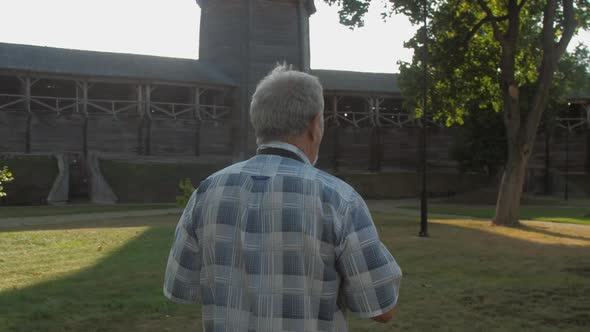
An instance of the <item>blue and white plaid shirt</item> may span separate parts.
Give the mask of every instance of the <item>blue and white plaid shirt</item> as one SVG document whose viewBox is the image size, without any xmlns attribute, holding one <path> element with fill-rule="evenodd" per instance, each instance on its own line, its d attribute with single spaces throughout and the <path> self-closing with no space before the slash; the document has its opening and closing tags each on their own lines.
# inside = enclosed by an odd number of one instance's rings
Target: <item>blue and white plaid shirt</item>
<svg viewBox="0 0 590 332">
<path fill-rule="evenodd" d="M 362 317 L 374 317 L 389 311 L 396 305 L 402 275 L 399 266 L 380 240 L 366 204 L 357 192 L 342 181 L 313 167 L 299 149 L 285 143 L 274 143 L 263 146 L 285 149 L 296 153 L 304 162 L 274 155 L 260 155 L 217 172 L 202 182 L 191 198 L 176 228 L 175 239 L 169 256 L 164 285 L 164 295 L 177 303 L 202 303 L 202 323 L 204 331 L 347 331 L 345 314 L 348 309 Z"/>
</svg>

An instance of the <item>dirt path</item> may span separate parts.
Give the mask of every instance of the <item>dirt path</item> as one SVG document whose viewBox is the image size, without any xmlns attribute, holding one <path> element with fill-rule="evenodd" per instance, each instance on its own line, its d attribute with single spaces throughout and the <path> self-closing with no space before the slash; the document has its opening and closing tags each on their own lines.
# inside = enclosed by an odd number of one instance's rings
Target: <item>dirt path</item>
<svg viewBox="0 0 590 332">
<path fill-rule="evenodd" d="M 419 204 L 419 200 L 415 199 L 406 199 L 404 200 L 367 200 L 367 205 L 372 212 L 391 213 L 414 217 L 419 217 L 420 213 L 419 209 L 403 209 L 399 206 L 413 206 Z M 590 225 L 586 225 L 562 223 L 531 220 L 521 220 L 522 224 L 540 227 L 549 230 L 567 230 L 571 231 L 580 230 L 588 231 L 590 229 Z M 473 217 L 461 215 L 455 215 L 443 214 L 429 213 L 429 218 L 462 219 L 488 221 L 490 219 Z"/>
<path fill-rule="evenodd" d="M 42 216 L 34 217 L 18 217 L 4 218 L 0 219 L 0 231 L 4 228 L 11 228 L 23 226 L 46 225 L 90 221 L 100 219 L 113 219 L 131 217 L 158 216 L 160 215 L 181 214 L 182 208 L 169 208 L 167 209 L 159 209 L 113 212 L 91 213 L 67 215 Z M 421 212 L 417 209 L 403 209 L 399 206 L 412 206 L 418 204 L 418 199 L 405 199 L 403 200 L 367 200 L 367 204 L 372 212 L 391 213 L 418 218 Z M 590 225 L 584 225 L 548 222 L 531 220 L 523 220 L 522 222 L 527 225 L 536 226 L 551 230 L 581 230 L 588 231 Z M 483 221 L 488 221 L 489 219 L 458 215 L 438 214 L 430 213 L 428 217 L 435 218 L 480 220 Z"/>
<path fill-rule="evenodd" d="M 113 219 L 131 217 L 137 217 L 154 216 L 176 214 L 180 214 L 183 209 L 179 208 L 169 208 L 167 209 L 156 209 L 131 211 L 111 212 L 105 212 L 63 215 L 46 216 L 26 217 L 22 217 L 0 218 L 0 230 L 3 228 L 9 228 L 21 226 L 46 225 L 79 222 L 100 219 Z"/>
</svg>

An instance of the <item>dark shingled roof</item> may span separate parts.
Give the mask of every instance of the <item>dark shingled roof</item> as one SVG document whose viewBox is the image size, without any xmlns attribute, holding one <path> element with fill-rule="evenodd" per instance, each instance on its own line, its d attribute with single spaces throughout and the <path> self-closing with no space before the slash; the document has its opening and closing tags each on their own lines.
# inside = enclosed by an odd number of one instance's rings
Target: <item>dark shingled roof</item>
<svg viewBox="0 0 590 332">
<path fill-rule="evenodd" d="M 310 74 L 317 76 L 326 91 L 337 92 L 364 93 L 376 94 L 399 95 L 401 96 L 401 92 L 397 83 L 398 74 L 374 73 L 328 70 L 312 70 Z"/>
<path fill-rule="evenodd" d="M 15 44 L 0 43 L 0 70 L 12 70 L 63 75 L 70 75 L 162 81 L 180 83 L 200 83 L 205 84 L 235 86 L 235 82 L 211 65 L 197 60 L 130 54 L 89 51 Z"/>
</svg>

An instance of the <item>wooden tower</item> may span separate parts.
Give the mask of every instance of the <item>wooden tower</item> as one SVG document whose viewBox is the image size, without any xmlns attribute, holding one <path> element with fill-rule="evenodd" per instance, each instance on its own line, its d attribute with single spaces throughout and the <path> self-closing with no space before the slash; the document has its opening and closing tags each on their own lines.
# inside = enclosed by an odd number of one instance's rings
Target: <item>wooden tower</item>
<svg viewBox="0 0 590 332">
<path fill-rule="evenodd" d="M 278 63 L 286 62 L 298 70 L 310 71 L 309 18 L 316 10 L 314 0 L 195 0 L 201 8 L 199 60 L 213 64 L 237 82 L 239 87 L 237 94 L 239 114 L 236 118 L 236 127 L 240 128 L 240 137 L 237 141 L 245 145 L 236 148 L 240 152 L 245 153 L 247 149 L 246 142 L 253 143 L 253 138 L 248 136 L 249 128 L 248 110 L 250 99 L 258 81 L 263 77 Z"/>
</svg>

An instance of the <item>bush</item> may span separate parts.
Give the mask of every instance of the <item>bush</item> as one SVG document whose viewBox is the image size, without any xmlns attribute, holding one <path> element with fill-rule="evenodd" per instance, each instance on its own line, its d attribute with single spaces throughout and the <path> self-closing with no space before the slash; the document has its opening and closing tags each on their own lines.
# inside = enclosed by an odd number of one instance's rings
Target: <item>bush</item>
<svg viewBox="0 0 590 332">
<path fill-rule="evenodd" d="M 185 179 L 190 178 L 194 184 L 198 184 L 210 175 L 222 168 L 227 166 L 227 164 L 215 163 L 208 164 L 196 163 L 169 163 L 143 162 L 108 160 L 100 160 L 101 171 L 106 180 L 111 187 L 121 203 L 174 203 L 177 195 L 182 194 L 179 190 L 179 183 Z"/>
<path fill-rule="evenodd" d="M 3 188 L 7 196 L 1 198 L 2 204 L 9 205 L 42 205 L 47 204 L 47 198 L 51 190 L 53 184 L 59 172 L 57 162 L 55 157 L 49 155 L 45 156 L 22 155 L 12 156 L 0 155 L 0 164 L 7 167 L 11 172 L 15 182 Z"/>
<path fill-rule="evenodd" d="M 14 178 L 11 172 L 9 171 L 7 166 L 3 166 L 5 167 L 0 168 L 0 197 L 4 197 L 7 195 L 5 194 L 3 184 L 4 184 L 12 182 Z"/>
<path fill-rule="evenodd" d="M 186 207 L 191 196 L 195 189 L 190 179 L 188 178 L 184 178 L 186 179 L 181 180 L 179 184 L 179 188 L 182 195 L 176 196 L 176 204 L 180 207 Z"/>
</svg>

